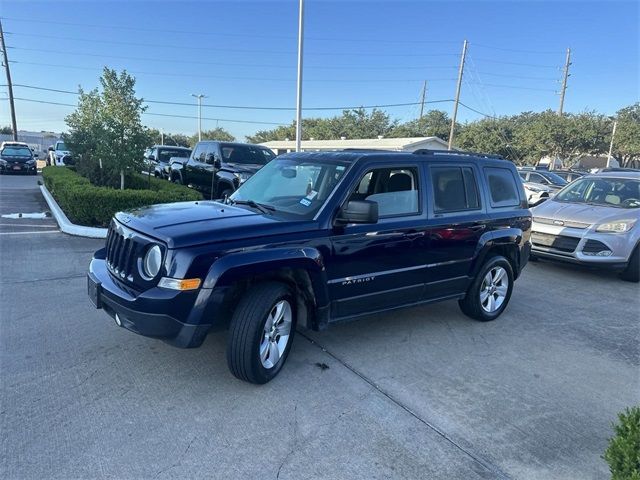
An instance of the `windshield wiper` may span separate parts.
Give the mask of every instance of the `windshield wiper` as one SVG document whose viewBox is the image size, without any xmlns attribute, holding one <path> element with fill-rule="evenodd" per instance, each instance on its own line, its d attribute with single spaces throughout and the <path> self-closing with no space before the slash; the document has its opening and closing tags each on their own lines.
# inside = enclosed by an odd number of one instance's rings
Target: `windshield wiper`
<svg viewBox="0 0 640 480">
<path fill-rule="evenodd" d="M 272 212 L 276 211 L 276 208 L 270 205 L 263 204 L 256 202 L 252 200 L 236 200 L 228 199 L 232 204 L 245 205 L 256 209 L 263 213 L 268 214 Z"/>
</svg>

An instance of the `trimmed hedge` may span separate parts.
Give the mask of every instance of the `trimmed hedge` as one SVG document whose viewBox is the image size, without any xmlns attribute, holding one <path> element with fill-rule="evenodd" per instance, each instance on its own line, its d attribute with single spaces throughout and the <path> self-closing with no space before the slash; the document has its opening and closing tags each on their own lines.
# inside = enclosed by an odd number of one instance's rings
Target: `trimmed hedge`
<svg viewBox="0 0 640 480">
<path fill-rule="evenodd" d="M 124 183 L 134 187 L 123 190 L 96 186 L 90 183 L 88 179 L 67 168 L 61 167 L 45 167 L 42 172 L 43 179 L 46 186 L 70 220 L 74 223 L 87 226 L 106 227 L 116 212 L 155 204 L 172 202 L 201 200 L 203 196 L 198 192 L 186 187 L 153 177 L 149 178 L 140 174 L 131 175 Z"/>
<path fill-rule="evenodd" d="M 610 439 L 608 447 L 603 457 L 609 465 L 612 476 L 612 480 L 640 480 L 640 406 L 634 406 L 626 410 L 618 415 L 619 422 L 614 426 L 615 436 Z"/>
</svg>

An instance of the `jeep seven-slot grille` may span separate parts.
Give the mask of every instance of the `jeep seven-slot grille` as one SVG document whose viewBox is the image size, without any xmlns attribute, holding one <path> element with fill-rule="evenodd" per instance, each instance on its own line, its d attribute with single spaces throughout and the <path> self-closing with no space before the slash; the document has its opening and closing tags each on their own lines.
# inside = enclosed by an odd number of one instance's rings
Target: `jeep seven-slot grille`
<svg viewBox="0 0 640 480">
<path fill-rule="evenodd" d="M 579 238 L 560 235 L 555 235 L 538 232 L 532 232 L 531 237 L 531 241 L 534 246 L 540 246 L 568 253 L 574 252 L 580 240 Z"/>
<path fill-rule="evenodd" d="M 116 275 L 123 279 L 131 279 L 136 263 L 138 253 L 141 246 L 136 243 L 133 239 L 127 238 L 112 228 L 110 228 L 108 232 L 106 243 L 106 259 L 109 269 Z"/>
</svg>

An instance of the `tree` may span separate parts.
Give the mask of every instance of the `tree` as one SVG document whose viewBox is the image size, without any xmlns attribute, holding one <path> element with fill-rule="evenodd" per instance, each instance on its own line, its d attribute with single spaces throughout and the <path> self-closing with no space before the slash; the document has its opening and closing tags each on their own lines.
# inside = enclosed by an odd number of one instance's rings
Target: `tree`
<svg viewBox="0 0 640 480">
<path fill-rule="evenodd" d="M 11 126 L 2 126 L 4 127 L 0 127 L 0 134 L 11 134 L 13 133 L 12 128 Z"/>
<path fill-rule="evenodd" d="M 159 145 L 163 144 L 165 145 L 172 146 L 191 147 L 190 138 L 185 135 L 181 134 L 171 133 L 163 133 L 159 130 L 154 128 L 148 128 L 147 132 L 150 140 L 148 146 Z"/>
<path fill-rule="evenodd" d="M 140 169 L 144 150 L 148 146 L 150 141 L 147 130 L 141 124 L 140 116 L 145 110 L 142 99 L 135 96 L 135 79 L 124 71 L 119 74 L 114 70 L 105 67 L 100 80 L 102 93 L 97 88 L 85 94 L 80 88 L 78 107 L 76 111 L 65 118 L 70 132 L 64 136 L 72 152 L 77 158 L 78 168 L 81 173 L 85 173 L 93 181 L 103 185 L 113 184 L 114 177 L 119 177 L 120 188 L 125 189 L 125 171 L 135 171 Z M 100 171 L 95 173 L 96 163 Z"/>
<path fill-rule="evenodd" d="M 430 110 L 421 118 L 400 124 L 390 132 L 390 136 L 395 138 L 404 137 L 421 137 L 436 136 L 448 142 L 450 132 L 451 120 L 446 112 L 439 110 Z M 456 131 L 460 130 L 458 125 Z"/>
<path fill-rule="evenodd" d="M 235 137 L 225 129 L 221 127 L 216 127 L 215 129 L 207 130 L 201 132 L 202 140 L 213 140 L 231 142 L 235 141 Z M 190 137 L 190 141 L 191 145 L 195 145 L 198 140 L 198 135 L 197 133 Z"/>
<path fill-rule="evenodd" d="M 640 166 L 640 101 L 630 106 L 623 108 L 617 112 L 617 125 L 613 148 L 613 155 L 619 162 L 622 167 Z M 610 134 L 608 139 L 610 142 Z"/>
</svg>

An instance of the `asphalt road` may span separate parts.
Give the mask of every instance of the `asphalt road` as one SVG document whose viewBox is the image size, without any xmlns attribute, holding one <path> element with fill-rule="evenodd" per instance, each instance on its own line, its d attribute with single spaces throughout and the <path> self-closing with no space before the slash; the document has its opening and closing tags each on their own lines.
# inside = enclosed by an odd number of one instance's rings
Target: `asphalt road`
<svg viewBox="0 0 640 480">
<path fill-rule="evenodd" d="M 84 276 L 92 252 L 101 246 L 101 241 L 71 237 L 54 231 L 50 220 L 0 219 L 0 478 L 171 478 L 484 479 L 608 479 L 608 468 L 601 458 L 617 412 L 640 401 L 640 286 L 620 281 L 612 274 L 541 262 L 529 265 L 517 283 L 507 312 L 495 322 L 482 324 L 463 317 L 454 301 L 412 309 L 336 326 L 326 332 L 297 334 L 287 365 L 275 381 L 260 387 L 239 382 L 226 370 L 224 334 L 211 335 L 200 349 L 182 350 L 127 332 L 89 304 Z M 46 210 L 33 177 L 0 177 L 1 214 Z"/>
</svg>

